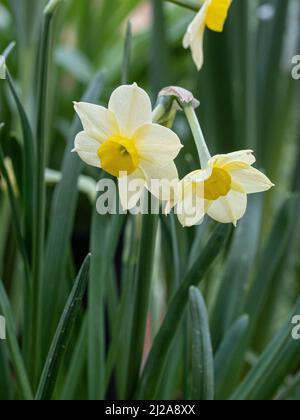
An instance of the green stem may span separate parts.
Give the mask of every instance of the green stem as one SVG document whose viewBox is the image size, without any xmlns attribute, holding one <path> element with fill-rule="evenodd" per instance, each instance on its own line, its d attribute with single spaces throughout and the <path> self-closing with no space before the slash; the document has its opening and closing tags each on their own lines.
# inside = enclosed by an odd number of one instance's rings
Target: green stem
<svg viewBox="0 0 300 420">
<path fill-rule="evenodd" d="M 169 128 L 171 128 L 174 122 L 176 115 L 176 108 L 173 107 L 173 100 L 170 96 L 168 97 L 159 97 L 156 106 L 153 110 L 152 115 L 152 119 L 153 123 L 157 123 L 165 126 Z"/>
<path fill-rule="evenodd" d="M 184 108 L 184 111 L 191 129 L 194 138 L 198 153 L 200 161 L 201 167 L 204 168 L 206 167 L 208 162 L 211 158 L 210 152 L 209 151 L 199 122 L 194 109 L 192 105 L 189 105 Z"/>
<path fill-rule="evenodd" d="M 142 234 L 140 244 L 139 259 L 136 276 L 137 282 L 137 287 L 134 305 L 134 316 L 130 342 L 131 342 L 129 357 L 127 384 L 126 394 L 128 398 L 132 398 L 136 389 L 139 377 L 141 366 L 143 353 L 147 316 L 148 314 L 149 300 L 153 270 L 153 263 L 156 239 L 156 235 L 158 223 L 158 215 L 147 214 L 142 217 Z M 149 202 L 152 201 L 148 195 Z M 152 207 L 150 203 L 148 208 Z"/>
<path fill-rule="evenodd" d="M 159 103 L 155 108 L 153 111 L 152 116 L 153 122 L 157 122 L 161 120 L 165 114 L 166 110 L 164 103 Z"/>
<path fill-rule="evenodd" d="M 139 256 L 136 269 L 136 281 L 137 286 L 134 305 L 134 315 L 133 319 L 130 343 L 130 350 L 128 363 L 127 378 L 126 397 L 131 398 L 136 390 L 136 386 L 138 382 L 141 367 L 144 345 L 145 333 L 148 310 L 152 276 L 153 264 L 155 248 L 158 223 L 158 216 L 151 213 L 151 197 L 148 196 L 149 213 L 142 216 L 142 232 L 139 244 Z M 167 101 L 160 101 L 153 111 L 152 116 L 153 122 L 157 122 L 169 115 L 170 108 Z"/>
<path fill-rule="evenodd" d="M 203 0 L 199 1 L 189 0 L 165 0 L 165 1 L 181 6 L 194 11 L 198 12 L 201 6 L 201 4 L 205 1 Z"/>
</svg>

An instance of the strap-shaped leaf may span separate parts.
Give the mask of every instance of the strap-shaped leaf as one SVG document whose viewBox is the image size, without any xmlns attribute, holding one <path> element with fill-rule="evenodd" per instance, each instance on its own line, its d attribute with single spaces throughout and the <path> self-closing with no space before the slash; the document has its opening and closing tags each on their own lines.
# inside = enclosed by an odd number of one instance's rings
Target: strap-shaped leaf
<svg viewBox="0 0 300 420">
<path fill-rule="evenodd" d="M 212 316 L 211 329 L 214 349 L 218 347 L 222 339 L 234 322 L 244 311 L 243 305 L 246 294 L 250 271 L 252 270 L 256 255 L 259 241 L 263 203 L 264 195 L 252 195 L 249 199 L 247 213 L 241 221 L 234 233 L 233 240 L 223 268 L 221 282 Z"/>
<path fill-rule="evenodd" d="M 54 390 L 59 369 L 62 358 L 65 353 L 69 340 L 73 325 L 80 312 L 82 300 L 87 286 L 90 263 L 90 255 L 88 255 L 85 260 L 78 275 L 62 315 L 47 358 L 40 381 L 36 396 L 36 400 L 50 400 Z"/>
<path fill-rule="evenodd" d="M 150 399 L 154 397 L 156 389 L 159 383 L 160 379 L 169 349 L 174 337 L 188 301 L 189 288 L 194 285 L 198 285 L 205 275 L 223 248 L 227 240 L 230 229 L 227 225 L 218 225 L 212 233 L 208 242 L 199 250 L 199 254 L 190 270 L 188 271 L 177 292 L 171 302 L 163 323 L 156 337 L 150 354 L 143 372 L 141 380 L 137 392 L 137 397 L 141 399 Z"/>
<path fill-rule="evenodd" d="M 247 337 L 249 325 L 249 316 L 244 315 L 238 319 L 227 332 L 215 356 L 215 400 L 226 400 L 231 394 L 238 381 L 245 355 L 247 343 Z"/>
<path fill-rule="evenodd" d="M 139 254 L 139 260 L 136 269 L 136 292 L 134 300 L 134 311 L 131 335 L 131 341 L 129 357 L 127 387 L 127 398 L 131 398 L 137 384 L 141 365 L 145 334 L 150 292 L 154 261 L 154 256 L 157 227 L 158 225 L 158 215 L 147 214 L 142 216 L 142 231 Z"/>
<path fill-rule="evenodd" d="M 3 285 L 2 281 L 0 279 L 0 308 L 5 318 L 6 322 L 6 326 L 8 346 L 9 350 L 10 358 L 12 362 L 16 375 L 17 382 L 21 397 L 26 400 L 32 400 L 33 398 L 31 387 L 26 370 L 18 342 L 14 322 L 13 316 L 9 300 Z"/>
<path fill-rule="evenodd" d="M 292 331 L 293 325 L 291 322 L 293 316 L 300 313 L 300 299 L 296 305 L 289 317 L 287 321 L 279 332 L 269 344 L 263 354 L 259 357 L 258 361 L 232 395 L 230 400 L 268 400 L 272 399 L 285 378 L 300 361 L 300 340 L 294 340 L 292 336 Z"/>
<path fill-rule="evenodd" d="M 214 400 L 214 368 L 213 355 L 206 304 L 199 289 L 195 287 L 190 287 L 190 308 L 192 323 L 192 400 Z"/>
</svg>

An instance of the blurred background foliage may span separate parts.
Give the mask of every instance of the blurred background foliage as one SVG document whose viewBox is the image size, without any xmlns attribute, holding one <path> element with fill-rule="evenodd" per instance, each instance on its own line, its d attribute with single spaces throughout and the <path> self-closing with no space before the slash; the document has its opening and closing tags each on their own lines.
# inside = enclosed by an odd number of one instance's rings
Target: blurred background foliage
<svg viewBox="0 0 300 420">
<path fill-rule="evenodd" d="M 300 227 L 298 222 L 300 177 L 300 82 L 291 77 L 292 57 L 300 53 L 300 2 L 296 0 L 234 0 L 224 33 L 220 34 L 207 31 L 205 38 L 205 64 L 200 74 L 196 70 L 190 54 L 182 48 L 182 37 L 195 12 L 160 0 L 66 0 L 56 15 L 53 27 L 53 56 L 48 77 L 47 106 L 47 167 L 63 174 L 61 183 L 48 179 L 46 223 L 45 269 L 43 287 L 41 350 L 37 368 L 40 374 L 60 317 L 72 287 L 76 272 L 89 250 L 93 252 L 88 296 L 84 300 L 62 366 L 59 370 L 51 397 L 75 399 L 114 397 L 123 398 L 135 395 L 164 398 L 188 398 L 192 395 L 196 399 L 200 385 L 193 386 L 191 376 L 191 328 L 208 312 L 215 363 L 215 398 L 252 399 L 299 399 L 300 348 L 298 342 L 290 342 L 288 316 L 300 295 Z M 146 374 L 138 381 L 139 363 L 131 360 L 136 336 L 134 309 L 138 309 L 139 289 L 136 280 L 140 227 L 132 217 L 96 217 L 92 197 L 76 190 L 77 180 L 82 171 L 90 182 L 99 180 L 99 171 L 82 166 L 70 151 L 74 136 L 81 128 L 74 118 L 72 101 L 78 101 L 89 86 L 86 98 L 105 105 L 113 89 L 126 79 L 130 83 L 135 81 L 150 93 L 154 104 L 160 88 L 176 84 L 191 90 L 201 102 L 198 114 L 208 144 L 213 154 L 248 148 L 255 150 L 258 167 L 265 171 L 277 187 L 260 197 L 250 197 L 248 213 L 220 251 L 212 268 L 190 284 L 201 281 L 206 307 L 195 291 L 191 290 L 191 318 L 186 311 L 178 330 L 174 324 L 172 343 L 162 358 L 167 360 L 157 378 L 157 383 Z M 142 336 L 146 327 L 145 359 L 170 301 L 191 266 L 197 263 L 214 224 L 210 221 L 191 229 L 182 229 L 173 218 L 161 217 L 156 247 L 147 325 L 139 325 L 138 336 Z M 2 0 L 0 6 L 0 52 L 12 41 L 16 40 L 16 47 L 7 62 L 17 90 L 31 122 L 36 118 L 38 52 L 44 0 Z M 9 299 L 20 346 L 26 362 L 30 357 L 23 348 L 26 307 L 23 269 L 5 182 L 1 177 L 0 204 L 0 275 Z M 6 163 L 22 213 L 23 139 L 18 110 L 5 82 L 0 82 L 0 120 L 5 123 L 1 137 Z M 14 365 L 5 344 L 0 342 L 0 399 L 22 397 L 19 384 L 13 379 Z M 196 150 L 183 115 L 178 114 L 174 128 L 186 146 L 177 161 L 181 176 L 199 166 Z M 129 20 L 132 30 L 129 68 L 124 68 L 124 41 Z M 32 389 L 37 384 L 28 367 Z"/>
</svg>

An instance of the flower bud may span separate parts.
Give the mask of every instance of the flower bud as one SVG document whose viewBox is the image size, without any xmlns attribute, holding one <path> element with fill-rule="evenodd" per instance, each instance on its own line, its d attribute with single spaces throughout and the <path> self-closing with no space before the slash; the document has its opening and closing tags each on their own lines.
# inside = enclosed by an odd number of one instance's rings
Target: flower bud
<svg viewBox="0 0 300 420">
<path fill-rule="evenodd" d="M 193 94 L 189 91 L 183 88 L 176 86 L 170 86 L 161 90 L 159 94 L 159 97 L 173 97 L 173 98 L 177 103 L 179 105 L 178 108 L 181 109 L 187 106 L 188 105 L 192 105 L 194 109 L 198 108 L 200 106 L 200 102 L 196 99 L 194 98 Z"/>
</svg>

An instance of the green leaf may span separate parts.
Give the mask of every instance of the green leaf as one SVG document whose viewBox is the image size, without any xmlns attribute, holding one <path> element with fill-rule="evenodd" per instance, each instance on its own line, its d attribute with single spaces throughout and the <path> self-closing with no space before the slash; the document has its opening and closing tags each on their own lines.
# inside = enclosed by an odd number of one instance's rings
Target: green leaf
<svg viewBox="0 0 300 420">
<path fill-rule="evenodd" d="M 249 275 L 256 257 L 260 233 L 263 199 L 263 195 L 250 196 L 246 215 L 240 222 L 234 233 L 232 243 L 223 268 L 220 288 L 219 288 L 212 316 L 211 327 L 214 348 L 217 348 L 225 334 L 235 321 L 243 312 L 243 304 L 245 297 Z"/>
<path fill-rule="evenodd" d="M 129 355 L 127 385 L 127 398 L 131 398 L 136 389 L 137 384 L 141 367 L 143 351 L 147 316 L 148 314 L 149 298 L 153 271 L 154 255 L 158 222 L 158 215 L 146 214 L 142 216 L 142 230 L 139 253 L 139 257 L 136 274 L 137 278 L 136 283 L 136 293 L 134 299 L 134 315 L 130 340 L 131 343 Z M 152 200 L 149 197 L 149 202 Z"/>
<path fill-rule="evenodd" d="M 274 146 L 274 141 L 273 137 L 275 133 L 276 124 L 274 124 L 274 120 L 277 116 L 278 107 L 282 99 L 282 81 L 281 77 L 282 67 L 282 56 L 284 49 L 285 35 L 287 24 L 287 20 L 289 5 L 290 1 L 276 1 L 274 5 L 275 16 L 272 20 L 270 31 L 269 43 L 264 50 L 264 67 L 262 72 L 261 85 L 258 87 L 261 94 L 261 99 L 258 103 L 258 116 L 260 120 L 260 138 L 263 145 L 264 161 L 268 164 L 267 168 L 270 168 L 273 155 L 271 152 Z"/>
<path fill-rule="evenodd" d="M 43 277 L 45 269 L 45 251 L 46 215 L 46 186 L 45 181 L 46 159 L 46 144 L 48 133 L 47 121 L 49 110 L 49 90 L 52 73 L 53 34 L 53 17 L 55 8 L 61 1 L 52 0 L 48 4 L 44 14 L 41 27 L 40 40 L 36 78 L 37 85 L 35 111 L 36 112 L 35 129 L 36 148 L 35 161 L 35 170 L 34 177 L 32 181 L 34 185 L 34 214 L 33 237 L 32 284 L 30 302 L 30 306 L 32 310 L 30 337 L 31 346 L 30 373 L 35 383 L 37 382 L 42 358 L 40 341 L 42 334 L 43 310 Z"/>
<path fill-rule="evenodd" d="M 209 326 L 208 317 L 205 302 L 199 289 L 195 287 L 190 287 L 190 308 L 192 323 L 192 379 L 192 400 L 214 400 L 214 371 L 213 354 Z"/>
<path fill-rule="evenodd" d="M 298 394 L 300 394 L 300 370 L 294 377 L 290 378 L 289 379 L 287 385 L 284 387 L 276 398 L 276 400 L 285 400 L 294 399 L 296 393 L 299 391 Z M 299 397 L 295 399 L 299 401 Z"/>
<path fill-rule="evenodd" d="M 165 0 L 167 1 L 191 10 L 195 11 L 195 12 L 199 11 L 201 4 L 199 1 L 193 0 Z"/>
<path fill-rule="evenodd" d="M 254 366 L 230 398 L 232 400 L 271 400 L 287 375 L 291 373 L 293 368 L 300 364 L 300 341 L 292 339 L 292 332 L 293 326 L 291 322 L 293 316 L 300 313 L 300 299 L 282 328 L 269 344 Z"/>
<path fill-rule="evenodd" d="M 0 341 L 0 375 L 1 379 L 0 384 L 0 400 L 4 401 L 11 400 L 12 397 L 11 374 L 9 366 L 9 363 L 7 347 L 5 341 Z"/>
<path fill-rule="evenodd" d="M 122 84 L 124 85 L 129 83 L 129 78 L 130 60 L 132 44 L 132 27 L 130 21 L 127 24 L 126 34 L 124 48 L 123 60 L 122 71 Z"/>
<path fill-rule="evenodd" d="M 215 400 L 226 400 L 234 390 L 234 388 L 238 382 L 244 360 L 246 350 L 249 325 L 249 318 L 247 315 L 243 315 L 238 319 L 226 333 L 222 342 L 215 356 Z"/>
<path fill-rule="evenodd" d="M 295 213 L 296 197 L 292 196 L 283 203 L 279 209 L 273 224 L 273 226 L 260 257 L 255 277 L 248 295 L 244 311 L 250 316 L 251 322 L 249 335 L 252 337 L 256 330 L 256 327 L 263 309 L 268 299 L 270 291 L 272 287 L 272 281 L 278 269 L 290 239 L 294 222 Z M 265 327 L 260 325 L 259 332 Z"/>
<path fill-rule="evenodd" d="M 74 76 L 76 80 L 84 83 L 88 83 L 93 77 L 94 71 L 93 65 L 85 55 L 79 51 L 69 47 L 61 46 L 56 49 L 55 54 L 55 60 L 58 65 L 62 67 L 65 71 Z"/>
<path fill-rule="evenodd" d="M 152 89 L 155 96 L 159 93 L 159 91 L 169 83 L 168 76 L 169 78 L 168 65 L 168 51 L 166 36 L 166 22 L 164 8 L 164 2 L 160 0 L 152 0 L 153 16 L 152 37 L 151 60 L 151 73 Z"/>
<path fill-rule="evenodd" d="M 62 358 L 65 353 L 70 337 L 73 325 L 80 312 L 82 301 L 86 290 L 90 266 L 90 255 L 88 255 L 81 268 L 70 295 L 61 318 L 48 355 L 40 381 L 35 400 L 50 400 L 52 396 L 55 387 L 60 365 Z"/>
<path fill-rule="evenodd" d="M 137 397 L 140 399 L 151 399 L 154 395 L 160 379 L 169 349 L 181 320 L 188 300 L 189 287 L 198 285 L 204 277 L 223 248 L 227 241 L 230 228 L 225 225 L 217 225 L 210 237 L 208 241 L 199 252 L 198 256 L 194 263 L 185 276 L 177 292 L 171 302 L 162 325 L 155 339 L 152 349 L 145 366 L 140 383 L 137 389 Z"/>
<path fill-rule="evenodd" d="M 9 300 L 2 282 L 0 279 L 0 308 L 6 320 L 6 326 L 8 346 L 10 358 L 15 371 L 18 386 L 21 397 L 26 400 L 33 400 L 33 396 L 30 383 L 28 377 L 22 356 L 18 343 L 17 336 L 15 328 L 13 316 Z"/>
<path fill-rule="evenodd" d="M 23 171 L 22 178 L 23 182 L 22 189 L 25 211 L 25 241 L 28 249 L 31 249 L 32 245 L 32 236 L 34 215 L 33 204 L 33 199 L 34 193 L 32 181 L 34 177 L 34 165 L 35 149 L 33 133 L 28 117 L 20 99 L 9 71 L 7 71 L 7 81 L 8 85 L 17 107 L 21 123 L 23 134 Z"/>
<path fill-rule="evenodd" d="M 5 181 L 7 186 L 9 199 L 12 213 L 13 223 L 20 252 L 22 256 L 23 261 L 25 270 L 25 279 L 27 283 L 27 286 L 29 286 L 29 278 L 30 274 L 29 271 L 29 267 L 28 256 L 26 250 L 25 243 L 22 232 L 20 221 L 20 215 L 19 206 L 12 183 L 7 170 L 5 163 L 5 158 L 1 143 L 0 144 L 0 171 Z M 0 133 L 3 126 L 4 125 L 0 125 Z"/>
<path fill-rule="evenodd" d="M 126 217 L 118 214 L 110 216 L 101 216 L 94 210 L 91 232 L 91 249 L 92 255 L 89 288 L 88 320 L 88 389 L 89 399 L 93 400 L 105 398 L 105 379 L 106 375 L 105 358 L 105 298 L 109 271 L 114 259 L 120 236 Z"/>
<path fill-rule="evenodd" d="M 135 296 L 136 290 L 136 268 L 138 263 L 139 253 L 138 253 L 141 237 L 141 229 L 140 216 L 129 215 L 125 230 L 124 245 L 122 259 L 122 271 L 121 276 L 122 280 L 121 289 L 121 297 L 118 309 L 118 318 L 114 329 L 107 360 L 106 379 L 106 385 L 107 387 L 111 378 L 112 369 L 115 367 L 115 373 L 118 399 L 124 399 L 127 392 L 127 383 L 128 363 L 131 343 L 127 336 L 131 336 L 134 311 L 134 306 L 132 303 L 132 296 Z"/>
<path fill-rule="evenodd" d="M 88 331 L 87 329 L 88 325 L 86 316 L 83 321 L 80 333 L 73 352 L 72 356 L 66 375 L 63 387 L 60 393 L 60 400 L 73 400 L 74 398 L 76 388 L 80 382 L 80 379 L 83 372 L 87 357 L 87 336 Z"/>
</svg>

